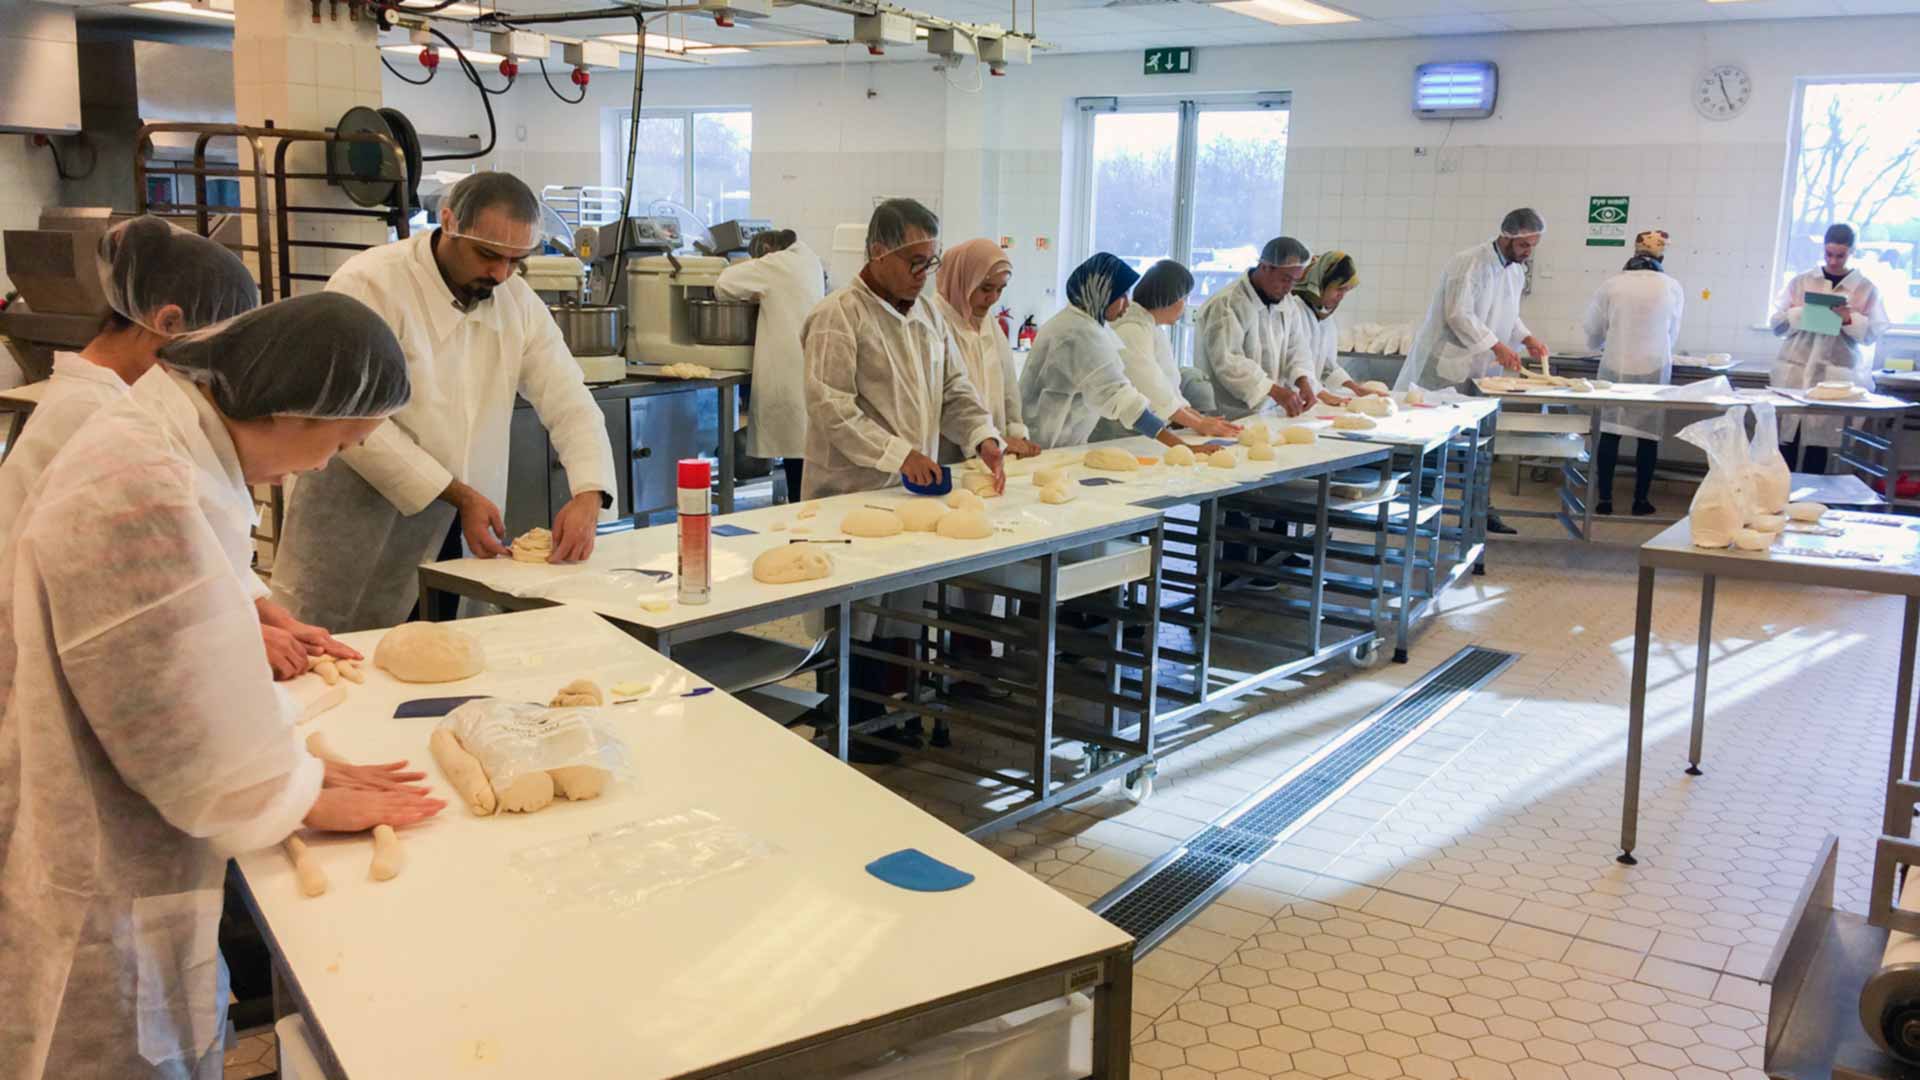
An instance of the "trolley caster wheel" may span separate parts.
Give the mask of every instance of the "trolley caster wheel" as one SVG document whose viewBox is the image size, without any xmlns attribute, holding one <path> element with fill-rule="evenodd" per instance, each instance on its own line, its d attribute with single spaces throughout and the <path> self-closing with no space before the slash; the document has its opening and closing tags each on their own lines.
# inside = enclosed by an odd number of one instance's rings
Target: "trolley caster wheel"
<svg viewBox="0 0 1920 1080">
<path fill-rule="evenodd" d="M 1096 746 L 1088 745 L 1082 759 L 1085 765 L 1081 776 L 1089 776 L 1102 771 L 1119 760 L 1122 752 Z"/>
<path fill-rule="evenodd" d="M 1376 666 L 1380 663 L 1383 653 L 1378 642 L 1374 641 L 1362 645 L 1356 646 L 1348 652 L 1348 660 L 1356 669 L 1365 670 Z"/>
<path fill-rule="evenodd" d="M 1157 772 L 1157 765 L 1147 764 L 1127 774 L 1124 788 L 1132 802 L 1139 804 L 1146 802 L 1153 795 L 1155 776 Z"/>
</svg>

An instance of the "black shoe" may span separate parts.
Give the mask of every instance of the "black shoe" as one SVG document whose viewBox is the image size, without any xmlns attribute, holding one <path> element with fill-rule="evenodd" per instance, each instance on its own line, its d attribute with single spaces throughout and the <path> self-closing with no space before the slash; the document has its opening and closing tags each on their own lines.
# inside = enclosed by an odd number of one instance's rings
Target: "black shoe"
<svg viewBox="0 0 1920 1080">
<path fill-rule="evenodd" d="M 1609 516 L 1614 513 L 1613 506 L 1610 500 L 1597 502 L 1594 509 L 1596 515 L 1605 516 Z"/>
<path fill-rule="evenodd" d="M 1631 511 L 1633 516 L 1649 516 L 1657 513 L 1657 508 L 1649 502 L 1636 500 L 1632 506 Z"/>
<path fill-rule="evenodd" d="M 953 745 L 949 725 L 944 721 L 936 721 L 929 742 L 930 746 L 936 748 L 949 748 Z"/>
<path fill-rule="evenodd" d="M 1499 516 L 1490 514 L 1486 522 L 1486 529 L 1488 533 L 1502 535 L 1517 535 L 1517 530 L 1503 521 Z"/>
</svg>

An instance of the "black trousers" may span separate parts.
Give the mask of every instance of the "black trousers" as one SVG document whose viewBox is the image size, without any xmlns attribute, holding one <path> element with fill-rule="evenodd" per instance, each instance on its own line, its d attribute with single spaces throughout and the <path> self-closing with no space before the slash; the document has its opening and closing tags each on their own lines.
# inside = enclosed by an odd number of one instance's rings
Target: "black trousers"
<svg viewBox="0 0 1920 1080">
<path fill-rule="evenodd" d="M 1649 502 L 1650 487 L 1657 462 L 1658 440 L 1636 438 L 1633 498 L 1635 503 L 1642 504 Z M 1602 433 L 1598 448 L 1598 482 L 1599 496 L 1602 501 L 1611 502 L 1622 436 L 1616 433 Z"/>
<path fill-rule="evenodd" d="M 791 504 L 801 500 L 801 487 L 804 461 L 803 457 L 788 457 L 781 460 L 781 466 L 784 472 L 787 488 L 786 501 Z"/>
<path fill-rule="evenodd" d="M 1829 457 L 1829 448 L 1825 447 L 1808 446 L 1802 447 L 1800 435 L 1797 431 L 1794 440 L 1781 445 L 1781 453 L 1788 463 L 1791 471 L 1818 475 L 1827 473 Z"/>
</svg>

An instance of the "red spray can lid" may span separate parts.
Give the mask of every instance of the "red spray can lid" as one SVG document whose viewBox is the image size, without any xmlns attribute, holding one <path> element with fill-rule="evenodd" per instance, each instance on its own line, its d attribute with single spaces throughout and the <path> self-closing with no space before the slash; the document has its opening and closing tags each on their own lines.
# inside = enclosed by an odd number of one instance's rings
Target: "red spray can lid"
<svg viewBox="0 0 1920 1080">
<path fill-rule="evenodd" d="M 677 484 L 679 488 L 705 489 L 711 486 L 711 463 L 703 459 L 681 459 L 677 466 Z"/>
</svg>

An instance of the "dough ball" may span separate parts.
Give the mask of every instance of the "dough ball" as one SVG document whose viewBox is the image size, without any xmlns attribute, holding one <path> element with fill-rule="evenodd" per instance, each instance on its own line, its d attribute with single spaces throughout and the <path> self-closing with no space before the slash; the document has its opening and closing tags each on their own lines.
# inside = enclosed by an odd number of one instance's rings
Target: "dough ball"
<svg viewBox="0 0 1920 1080">
<path fill-rule="evenodd" d="M 849 510 L 841 522 L 841 532 L 848 536 L 866 538 L 882 538 L 896 535 L 904 531 L 904 524 L 900 516 L 892 510 L 863 506 Z"/>
<path fill-rule="evenodd" d="M 988 538 L 992 535 L 992 525 L 983 510 L 956 510 L 941 519 L 936 530 L 939 536 L 953 539 L 976 540 Z"/>
<path fill-rule="evenodd" d="M 1390 393 L 1390 388 L 1386 383 L 1376 380 L 1369 380 L 1360 384 L 1362 389 L 1377 394 L 1384 395 Z"/>
<path fill-rule="evenodd" d="M 411 622 L 390 630 L 376 646 L 374 663 L 398 680 L 411 683 L 441 683 L 462 680 L 478 674 L 485 668 L 485 655 L 480 643 L 469 635 L 445 625 L 425 622 Z"/>
<path fill-rule="evenodd" d="M 1404 393 L 1404 401 L 1406 405 L 1411 406 L 1424 404 L 1426 400 L 1426 393 L 1417 387 L 1411 387 Z"/>
<path fill-rule="evenodd" d="M 906 531 L 917 532 L 930 532 L 934 531 L 939 519 L 949 512 L 947 507 L 937 498 L 925 498 L 911 501 L 900 508 L 898 514 Z"/>
<path fill-rule="evenodd" d="M 1281 433 L 1284 443 L 1291 445 L 1310 445 L 1316 443 L 1318 439 L 1317 431 L 1313 428 L 1302 425 L 1294 425 L 1283 428 Z"/>
<path fill-rule="evenodd" d="M 1134 455 L 1124 450 L 1110 447 L 1103 447 L 1088 451 L 1082 463 L 1090 468 L 1108 471 L 1136 471 L 1140 466 Z"/>
<path fill-rule="evenodd" d="M 1248 457 L 1250 461 L 1274 461 L 1277 457 L 1275 449 L 1269 445 L 1260 445 L 1249 448 Z"/>
<path fill-rule="evenodd" d="M 768 549 L 755 558 L 752 568 L 753 577 L 758 582 L 768 584 L 788 584 L 824 578 L 830 575 L 834 568 L 831 556 L 816 544 L 798 543 Z"/>
<path fill-rule="evenodd" d="M 989 473 L 970 473 L 962 480 L 962 489 L 974 495 L 982 500 L 999 497 L 1001 492 L 995 490 L 993 476 Z"/>
<path fill-rule="evenodd" d="M 711 368 L 705 365 L 686 362 L 680 362 L 666 365 L 660 368 L 660 374 L 669 377 L 687 379 L 701 379 L 710 378 L 713 373 Z"/>
<path fill-rule="evenodd" d="M 947 496 L 946 502 L 948 506 L 955 509 L 969 509 L 985 513 L 985 504 L 983 499 L 978 495 L 970 491 L 962 489 L 956 489 Z"/>
<path fill-rule="evenodd" d="M 506 812 L 533 813 L 550 805 L 554 798 L 555 790 L 553 779 L 547 772 L 537 771 L 522 775 L 503 790 L 496 785 L 495 790 L 498 809 Z"/>
<path fill-rule="evenodd" d="M 1844 383 L 1823 383 L 1808 391 L 1807 397 L 1814 400 L 1831 401 L 1851 400 L 1862 395 L 1862 388 Z"/>
<path fill-rule="evenodd" d="M 1743 470 L 1744 483 L 1754 506 L 1768 514 L 1777 514 L 1784 510 L 1789 500 L 1791 488 L 1791 475 L 1785 459 L 1774 453 L 1765 463 L 1748 463 Z"/>
<path fill-rule="evenodd" d="M 1042 488 L 1040 492 L 1040 501 L 1045 504 L 1063 504 L 1073 501 L 1077 496 L 1071 489 L 1064 485 L 1055 485 Z"/>
<path fill-rule="evenodd" d="M 1252 420 L 1243 428 L 1238 437 L 1239 444 L 1250 447 L 1271 445 L 1271 435 L 1263 422 Z"/>
<path fill-rule="evenodd" d="M 543 528 L 533 528 L 514 540 L 510 548 L 512 560 L 520 562 L 543 563 L 548 562 L 552 552 L 553 540 L 550 530 Z"/>
<path fill-rule="evenodd" d="M 1191 447 L 1183 444 L 1178 446 L 1169 447 L 1164 454 L 1163 461 L 1170 466 L 1192 466 L 1197 463 L 1195 454 Z"/>
<path fill-rule="evenodd" d="M 561 688 L 550 702 L 550 707 L 581 707 L 600 706 L 604 704 L 604 697 L 601 690 L 596 683 L 587 679 L 578 679 Z"/>
<path fill-rule="evenodd" d="M 1740 529 L 1734 533 L 1734 544 L 1738 549 L 1748 551 L 1763 551 L 1771 547 L 1778 534 L 1751 529 Z"/>
<path fill-rule="evenodd" d="M 1593 389 L 1600 391 L 1610 390 L 1616 385 L 1613 381 L 1607 380 L 1595 379 L 1590 381 Z"/>
<path fill-rule="evenodd" d="M 1347 410 L 1351 413 L 1380 418 L 1390 417 L 1397 413 L 1397 405 L 1390 396 L 1357 396 L 1348 403 Z"/>
<path fill-rule="evenodd" d="M 1208 465 L 1215 468 L 1226 469 L 1234 468 L 1239 464 L 1235 449 L 1222 447 L 1207 455 L 1207 461 Z"/>
<path fill-rule="evenodd" d="M 1697 500 L 1688 512 L 1693 544 L 1698 547 L 1722 549 L 1734 542 L 1736 532 L 1741 531 L 1742 517 L 1740 507 L 1732 500 L 1720 497 L 1711 497 L 1706 501 Z"/>
<path fill-rule="evenodd" d="M 588 800 L 598 797 L 602 792 L 609 778 L 607 770 L 592 766 L 583 765 L 552 769 L 548 772 L 557 796 L 576 801 Z"/>
<path fill-rule="evenodd" d="M 1357 413 L 1346 413 L 1334 418 L 1333 425 L 1334 429 L 1362 431 L 1374 429 L 1378 425 L 1371 417 Z"/>
<path fill-rule="evenodd" d="M 1065 468 L 1041 468 L 1036 470 L 1033 475 L 1033 483 L 1038 488 L 1065 486 L 1068 482 L 1068 477 Z"/>
<path fill-rule="evenodd" d="M 1786 506 L 1785 516 L 1793 521 L 1810 523 L 1819 521 L 1829 509 L 1824 504 L 1813 502 L 1798 502 Z"/>
<path fill-rule="evenodd" d="M 1762 514 L 1754 517 L 1748 523 L 1748 527 L 1756 531 L 1772 534 L 1776 534 L 1783 531 L 1787 519 L 1784 515 L 1776 514 Z"/>
</svg>

